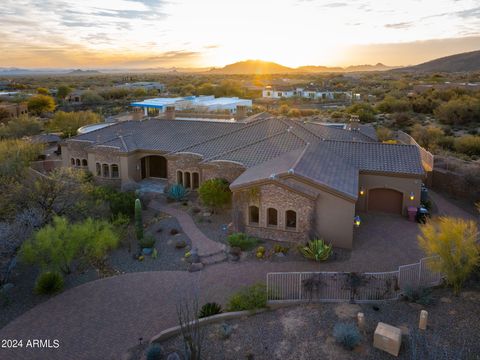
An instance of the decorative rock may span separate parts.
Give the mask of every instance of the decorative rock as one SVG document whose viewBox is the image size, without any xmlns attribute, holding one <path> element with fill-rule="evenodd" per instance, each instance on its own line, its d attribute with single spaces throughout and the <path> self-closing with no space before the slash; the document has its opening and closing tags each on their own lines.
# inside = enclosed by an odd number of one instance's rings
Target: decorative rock
<svg viewBox="0 0 480 360">
<path fill-rule="evenodd" d="M 201 270 L 205 267 L 204 266 L 202 263 L 199 262 L 190 264 L 188 270 L 190 272 L 196 272 Z"/>
<path fill-rule="evenodd" d="M 242 252 L 241 248 L 237 247 L 231 247 L 230 250 L 230 254 L 240 256 Z"/>
<path fill-rule="evenodd" d="M 189 262 L 194 263 L 199 263 L 200 261 L 200 259 L 198 253 L 198 249 L 196 248 L 192 248 L 192 250 L 190 252 L 190 257 L 188 258 Z"/>
<path fill-rule="evenodd" d="M 166 358 L 166 360 L 182 360 L 182 357 L 176 352 L 172 352 L 174 353 L 170 353 Z"/>
<path fill-rule="evenodd" d="M 239 261 L 240 260 L 240 256 L 235 254 L 229 254 L 229 260 L 235 262 Z"/>
<path fill-rule="evenodd" d="M 286 255 L 285 254 L 281 252 L 277 252 L 276 254 L 275 252 L 275 256 L 281 258 L 285 257 Z"/>
<path fill-rule="evenodd" d="M 185 246 L 187 245 L 185 240 L 176 240 L 175 244 L 175 248 L 180 249 L 187 247 Z"/>
<path fill-rule="evenodd" d="M 227 339 L 231 336 L 233 329 L 234 328 L 230 325 L 226 323 L 222 323 L 220 327 L 220 335 L 222 339 Z"/>
<path fill-rule="evenodd" d="M 425 310 L 421 310 L 420 314 L 419 323 L 419 329 L 424 330 L 426 330 L 428 321 L 428 312 Z"/>
<path fill-rule="evenodd" d="M 381 322 L 379 322 L 375 331 L 374 336 L 374 342 L 373 346 L 378 349 L 382 350 L 392 355 L 397 356 L 399 352 L 401 344 L 401 335 L 402 337 L 401 329 Z"/>
<path fill-rule="evenodd" d="M 213 214 L 210 212 L 204 212 L 202 215 L 205 217 L 209 217 Z"/>
</svg>

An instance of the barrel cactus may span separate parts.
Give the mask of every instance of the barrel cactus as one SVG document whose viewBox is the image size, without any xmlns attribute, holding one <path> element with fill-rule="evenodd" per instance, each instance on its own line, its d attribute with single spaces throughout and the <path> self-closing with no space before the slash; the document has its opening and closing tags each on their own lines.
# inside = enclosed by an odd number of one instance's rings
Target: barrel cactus
<svg viewBox="0 0 480 360">
<path fill-rule="evenodd" d="M 184 199 L 187 194 L 187 191 L 184 186 L 183 186 L 179 184 L 175 184 L 171 186 L 168 191 L 168 197 L 176 201 L 180 201 Z"/>
</svg>

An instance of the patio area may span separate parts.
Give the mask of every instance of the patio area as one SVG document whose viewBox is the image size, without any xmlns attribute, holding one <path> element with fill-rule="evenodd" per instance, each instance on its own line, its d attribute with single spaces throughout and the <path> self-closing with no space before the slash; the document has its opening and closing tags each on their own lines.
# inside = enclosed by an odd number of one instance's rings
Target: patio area
<svg viewBox="0 0 480 360">
<path fill-rule="evenodd" d="M 165 179 L 150 178 L 146 178 L 138 182 L 139 187 L 138 189 L 141 194 L 152 193 L 164 193 L 165 188 L 168 184 L 168 181 Z"/>
</svg>

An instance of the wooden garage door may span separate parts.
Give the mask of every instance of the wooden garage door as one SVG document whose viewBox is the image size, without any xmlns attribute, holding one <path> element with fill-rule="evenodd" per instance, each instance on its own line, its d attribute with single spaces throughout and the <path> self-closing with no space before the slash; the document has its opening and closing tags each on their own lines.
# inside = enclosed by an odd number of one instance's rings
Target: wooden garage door
<svg viewBox="0 0 480 360">
<path fill-rule="evenodd" d="M 395 190 L 389 189 L 373 189 L 369 191 L 368 198 L 368 211 L 389 213 L 402 214 L 403 194 Z"/>
</svg>

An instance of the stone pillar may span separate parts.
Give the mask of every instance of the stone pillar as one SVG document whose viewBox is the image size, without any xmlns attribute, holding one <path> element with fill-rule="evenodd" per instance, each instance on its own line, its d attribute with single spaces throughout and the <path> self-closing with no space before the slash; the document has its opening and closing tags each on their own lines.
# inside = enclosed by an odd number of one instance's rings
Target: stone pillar
<svg viewBox="0 0 480 360">
<path fill-rule="evenodd" d="M 425 310 L 421 310 L 420 314 L 419 323 L 419 329 L 424 330 L 426 330 L 428 321 L 428 312 Z"/>
<path fill-rule="evenodd" d="M 144 107 L 144 115 L 147 116 L 148 116 L 148 108 L 146 107 Z"/>
<path fill-rule="evenodd" d="M 359 329 L 363 331 L 365 328 L 365 317 L 363 312 L 359 312 L 357 315 L 357 317 L 358 325 Z"/>
</svg>

